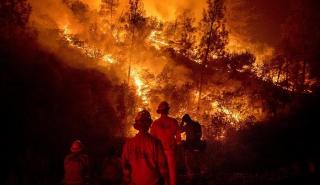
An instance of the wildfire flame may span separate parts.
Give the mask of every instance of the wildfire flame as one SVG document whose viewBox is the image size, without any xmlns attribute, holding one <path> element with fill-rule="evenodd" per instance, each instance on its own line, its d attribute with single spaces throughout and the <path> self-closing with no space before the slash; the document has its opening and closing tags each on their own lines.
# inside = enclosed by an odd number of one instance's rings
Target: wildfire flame
<svg viewBox="0 0 320 185">
<path fill-rule="evenodd" d="M 232 122 L 229 123 L 233 125 L 238 122 L 242 119 L 240 114 L 238 112 L 229 110 L 229 109 L 220 104 L 219 103 L 218 101 L 214 101 L 213 103 L 212 101 L 212 109 L 217 110 L 215 111 L 221 112 L 228 116 L 232 121 Z"/>
<path fill-rule="evenodd" d="M 143 43 L 131 43 L 133 39 L 128 39 L 130 32 L 127 25 L 123 25 L 121 21 L 117 22 L 116 18 L 121 18 L 123 14 L 114 16 L 115 20 L 110 20 L 107 24 L 99 21 L 92 23 L 91 19 L 96 20 L 101 20 L 95 16 L 95 10 L 91 10 L 83 14 L 80 20 L 76 15 L 69 16 L 76 20 L 63 22 L 63 26 L 59 26 L 59 32 L 60 40 L 67 44 L 69 48 L 76 49 L 80 53 L 96 62 L 101 62 L 106 65 L 98 67 L 113 66 L 117 69 L 116 74 L 122 80 L 127 82 L 129 91 L 135 94 L 135 106 L 134 110 L 141 108 L 147 108 L 150 110 L 155 107 L 158 102 L 153 102 L 155 99 L 171 97 L 163 94 L 169 94 L 177 89 L 176 81 L 172 82 L 174 87 L 163 90 L 157 98 L 151 96 L 158 96 L 149 94 L 154 90 L 159 90 L 160 86 L 157 81 L 158 74 L 152 74 L 155 78 L 148 79 L 143 71 L 146 67 L 152 70 L 153 66 L 145 66 L 136 62 L 137 60 L 142 61 L 148 58 L 144 55 L 152 55 L 152 57 L 165 56 L 162 51 L 167 48 L 173 49 L 177 55 L 181 54 L 176 44 L 167 35 L 165 29 L 158 25 L 145 32 L 143 36 Z M 188 91 L 182 93 L 189 94 L 187 99 L 181 100 L 187 102 L 189 106 L 180 107 L 172 113 L 172 116 L 177 118 L 186 113 L 192 114 L 192 117 L 200 121 L 206 127 L 210 126 L 212 116 L 221 116 L 228 125 L 235 128 L 240 128 L 242 123 L 246 121 L 249 117 L 253 117 L 258 121 L 265 119 L 265 112 L 263 112 L 263 103 L 255 105 L 249 101 L 253 99 L 247 95 L 234 95 L 230 101 L 225 100 L 224 93 L 236 94 L 236 90 L 216 90 L 207 85 L 203 90 L 202 97 L 199 98 L 198 82 L 194 74 L 190 74 L 192 80 L 185 80 L 185 84 L 192 86 Z M 229 37 L 229 44 L 226 48 L 228 53 L 240 53 L 248 50 L 243 48 L 238 39 L 233 37 Z M 271 70 L 270 75 L 273 83 L 277 85 L 286 78 L 283 74 L 278 75 L 276 71 Z M 80 31 L 72 25 L 72 22 L 79 22 L 86 28 L 93 27 L 89 29 L 84 29 Z M 188 59 L 198 66 L 203 63 L 202 59 L 189 57 Z M 253 70 L 257 76 L 263 78 L 259 74 L 262 68 L 257 64 Z M 197 109 L 198 99 L 203 99 L 203 109 L 199 112 Z M 128 46 L 133 44 L 143 45 L 141 51 Z M 217 139 L 224 139 L 226 131 L 223 130 L 218 134 Z M 193 46 L 189 55 L 195 55 L 199 51 Z M 236 84 L 230 83 L 224 83 L 226 89 L 231 88 Z M 260 62 L 268 56 L 257 55 L 256 57 Z M 130 135 L 135 132 L 131 127 L 127 131 Z M 273 50 L 269 49 L 266 53 L 273 56 Z M 179 76 L 179 73 L 171 72 L 173 76 Z M 210 54 L 211 59 L 219 56 Z M 216 80 L 223 83 L 228 79 Z M 126 68 L 130 62 L 129 73 Z M 307 78 L 307 83 L 314 83 Z M 211 76 L 205 81 L 210 81 Z M 221 88 L 217 84 L 216 89 Z M 112 27 L 110 22 L 115 23 Z M 199 43 L 200 38 L 196 38 Z M 162 71 L 167 70 L 162 67 Z M 166 62 L 170 63 L 168 58 Z M 100 34 L 98 30 L 102 30 Z M 139 58 L 134 60 L 131 58 Z M 163 22 L 160 24 L 167 24 Z M 150 52 L 150 48 L 153 48 Z M 164 93 L 163 91 L 169 91 Z"/>
<path fill-rule="evenodd" d="M 135 86 L 136 86 L 137 95 L 139 96 L 142 101 L 142 105 L 144 106 L 148 106 L 149 102 L 148 98 L 147 93 L 150 87 L 149 86 L 145 84 L 144 80 L 142 79 L 140 75 L 137 71 L 138 70 L 133 70 L 132 78 L 133 78 Z"/>
<path fill-rule="evenodd" d="M 102 60 L 111 64 L 117 63 L 117 61 L 109 54 L 105 54 L 102 58 Z"/>
<path fill-rule="evenodd" d="M 80 52 L 84 54 L 90 58 L 97 59 L 101 60 L 110 64 L 113 64 L 118 62 L 113 58 L 114 57 L 110 54 L 104 54 L 102 51 L 95 47 L 87 44 L 82 41 L 78 41 L 78 43 L 73 36 L 71 31 L 69 27 L 67 26 L 65 26 L 63 27 L 62 36 L 64 39 L 69 45 L 69 47 L 75 48 L 80 50 Z"/>
<path fill-rule="evenodd" d="M 118 63 L 118 61 L 112 55 L 108 53 L 104 53 L 99 49 L 94 46 L 91 46 L 85 43 L 81 44 L 76 41 L 76 37 L 72 34 L 72 30 L 66 25 L 62 30 L 62 37 L 69 45 L 69 47 L 75 48 L 88 57 L 97 60 L 101 60 L 111 65 Z M 152 83 L 146 83 L 146 80 L 141 73 L 141 67 L 137 65 L 133 67 L 132 72 L 130 78 L 132 79 L 136 92 L 137 97 L 139 98 L 141 103 L 137 105 L 139 108 L 146 107 L 150 107 L 150 98 L 148 93 L 150 90 L 155 88 L 155 81 Z M 245 120 L 245 117 L 238 111 L 230 108 L 215 100 L 211 104 L 211 109 L 209 113 L 213 115 L 218 113 L 223 114 L 230 125 L 234 127 L 239 128 L 239 123 Z M 153 30 L 148 37 L 147 42 L 153 47 L 159 50 L 170 45 L 168 43 L 164 38 L 161 31 Z M 217 140 L 223 140 L 226 134 L 225 130 L 221 130 L 216 137 Z M 198 98 L 198 91 L 194 91 L 193 100 L 190 102 L 196 103 Z M 176 116 L 178 117 L 188 111 L 188 109 L 182 109 L 178 111 Z M 127 131 L 128 135 L 133 135 L 137 132 L 131 127 Z M 198 60 L 192 60 L 196 63 L 201 64 L 202 60 L 196 59 Z M 118 42 L 123 42 L 117 37 L 113 38 Z M 195 115 L 194 117 L 201 120 L 201 117 L 199 115 Z M 196 109 L 192 110 L 189 109 L 189 112 L 196 113 Z M 209 90 L 204 90 L 204 94 L 209 94 Z M 115 34 L 116 37 L 118 34 Z"/>
<path fill-rule="evenodd" d="M 148 38 L 148 39 L 150 42 L 150 44 L 158 50 L 164 47 L 169 45 L 165 40 L 162 35 L 162 32 L 155 30 L 151 31 L 151 32 Z"/>
</svg>

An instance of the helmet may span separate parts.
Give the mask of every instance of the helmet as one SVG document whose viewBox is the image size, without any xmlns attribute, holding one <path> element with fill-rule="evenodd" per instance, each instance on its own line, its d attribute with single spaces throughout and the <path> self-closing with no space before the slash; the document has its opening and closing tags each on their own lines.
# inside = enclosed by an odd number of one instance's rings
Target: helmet
<svg viewBox="0 0 320 185">
<path fill-rule="evenodd" d="M 165 101 L 161 102 L 158 106 L 157 111 L 157 113 L 160 113 L 164 111 L 168 111 L 170 109 L 169 104 Z"/>
<path fill-rule="evenodd" d="M 80 140 L 77 140 L 73 141 L 73 142 L 70 148 L 70 151 L 74 153 L 82 151 L 84 147 Z"/>
<path fill-rule="evenodd" d="M 191 121 L 191 118 L 189 114 L 186 114 L 182 117 L 182 121 L 185 122 Z"/>
<path fill-rule="evenodd" d="M 145 110 L 141 110 L 143 111 L 138 112 L 135 118 L 135 122 L 134 127 L 135 129 L 140 130 L 142 128 L 149 128 L 152 122 L 151 116 L 149 112 L 150 111 Z"/>
</svg>

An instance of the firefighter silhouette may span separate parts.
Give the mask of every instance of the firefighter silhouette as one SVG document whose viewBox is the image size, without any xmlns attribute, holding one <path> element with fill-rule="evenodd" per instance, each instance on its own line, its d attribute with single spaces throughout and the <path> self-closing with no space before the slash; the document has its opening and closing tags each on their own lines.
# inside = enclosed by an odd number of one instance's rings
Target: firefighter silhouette
<svg viewBox="0 0 320 185">
<path fill-rule="evenodd" d="M 161 185 L 168 184 L 168 168 L 166 159 L 163 148 L 160 141 L 153 137 L 148 133 L 149 128 L 152 122 L 152 120 L 149 112 L 145 110 L 138 112 L 135 121 L 134 128 L 139 131 L 137 135 L 127 140 L 123 148 L 122 157 L 122 163 L 124 179 L 124 184 L 137 185 Z"/>
<path fill-rule="evenodd" d="M 182 133 L 185 132 L 186 134 L 186 140 L 182 142 L 183 153 L 183 157 L 186 174 L 186 184 L 190 184 L 194 185 L 198 184 L 202 184 L 204 177 L 203 177 L 206 170 L 205 164 L 206 164 L 205 158 L 206 158 L 204 153 L 205 151 L 205 142 L 201 140 L 202 134 L 201 125 L 197 122 L 191 119 L 191 117 L 187 114 L 185 114 L 182 118 L 182 123 L 181 121 L 180 128 Z"/>
<path fill-rule="evenodd" d="M 69 154 L 65 157 L 64 164 L 64 175 L 63 184 L 66 185 L 83 185 L 87 184 L 89 177 L 89 160 L 88 155 L 84 154 L 83 151 L 84 147 L 80 140 L 74 140 L 72 144 L 70 150 L 70 154 Z"/>
<path fill-rule="evenodd" d="M 168 163 L 169 171 L 170 185 L 175 185 L 176 183 L 176 162 L 177 144 L 179 144 L 181 140 L 180 131 L 179 126 L 177 120 L 168 116 L 170 107 L 168 103 L 164 101 L 159 104 L 159 105 L 157 109 L 157 113 L 161 114 L 160 118 L 154 121 L 151 127 L 151 134 L 155 137 L 160 140 L 164 148 L 166 156 Z"/>
</svg>

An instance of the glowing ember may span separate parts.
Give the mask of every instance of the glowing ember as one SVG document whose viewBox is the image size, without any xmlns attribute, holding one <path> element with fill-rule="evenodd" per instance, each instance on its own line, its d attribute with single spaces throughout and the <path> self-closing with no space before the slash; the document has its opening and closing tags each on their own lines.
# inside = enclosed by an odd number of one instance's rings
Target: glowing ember
<svg viewBox="0 0 320 185">
<path fill-rule="evenodd" d="M 95 47 L 90 46 L 87 44 L 81 41 L 77 41 L 77 39 L 72 36 L 71 31 L 68 26 L 64 26 L 62 36 L 64 39 L 69 45 L 71 47 L 79 49 L 81 52 L 90 58 L 96 59 L 100 59 L 99 58 L 105 62 L 112 64 L 117 63 L 117 61 L 109 54 L 102 54 L 102 51 Z"/>
<path fill-rule="evenodd" d="M 179 22 L 178 18 L 175 22 L 159 21 L 156 17 L 154 22 L 145 17 L 137 22 L 133 30 L 130 26 L 133 22 L 128 22 L 126 17 L 129 12 L 118 12 L 110 16 L 114 19 L 110 21 L 91 9 L 90 16 L 86 17 L 86 10 L 77 10 L 71 18 L 77 17 L 80 21 L 70 20 L 64 21 L 59 28 L 59 41 L 76 50 L 82 57 L 86 57 L 98 65 L 97 69 L 103 72 L 108 71 L 106 75 L 120 85 L 124 81 L 128 84 L 127 89 L 129 98 L 124 98 L 125 104 L 133 102 L 134 107 L 126 116 L 126 120 L 132 119 L 132 114 L 140 108 L 146 108 L 154 112 L 156 105 L 160 99 L 165 99 L 173 104 L 171 115 L 177 118 L 188 112 L 205 127 L 209 128 L 215 117 L 219 117 L 226 126 L 239 129 L 248 120 L 260 121 L 266 118 L 266 113 L 263 100 L 254 101 L 250 91 L 242 88 L 245 80 L 237 77 L 246 77 L 241 73 L 249 71 L 261 80 L 270 81 L 274 84 L 283 88 L 283 84 L 287 79 L 284 69 L 277 69 L 271 68 L 267 73 L 263 73 L 264 66 L 256 63 L 241 67 L 242 60 L 246 63 L 246 58 L 235 61 L 229 55 L 241 53 L 248 51 L 254 51 L 255 61 L 263 61 L 274 54 L 272 49 L 261 52 L 258 56 L 259 47 L 243 47 L 243 41 L 232 35 L 228 38 L 228 43 L 222 53 L 226 53 L 226 57 L 216 52 L 207 53 L 211 61 L 204 60 L 204 49 L 212 47 L 199 45 L 202 41 L 201 36 L 201 30 L 207 30 L 194 22 Z M 200 65 L 204 66 L 201 72 L 206 73 L 203 80 L 204 84 L 199 98 L 199 70 Z M 219 141 L 225 137 L 225 131 L 221 131 L 216 136 Z M 315 82 L 308 78 L 306 73 L 305 83 L 311 84 Z M 231 76 L 232 64 L 234 68 L 237 75 Z M 125 132 L 135 133 L 132 127 Z M 170 58 L 167 51 L 171 51 L 174 57 Z M 109 66 L 116 65 L 117 69 Z M 218 47 L 216 43 L 212 48 Z M 240 67 L 236 68 L 238 62 Z M 289 86 L 286 90 L 290 90 Z"/>
<path fill-rule="evenodd" d="M 125 41 L 126 34 L 125 32 L 118 29 L 113 29 L 112 31 L 112 35 L 116 42 L 117 43 L 124 43 Z"/>
<path fill-rule="evenodd" d="M 135 70 L 133 70 L 132 77 L 134 81 L 135 86 L 136 86 L 137 95 L 141 98 L 143 105 L 144 106 L 148 105 L 148 99 L 147 92 L 149 88 L 144 82 L 142 78 L 141 78 L 139 73 Z"/>
<path fill-rule="evenodd" d="M 73 41 L 71 36 L 70 33 L 71 32 L 68 26 L 65 26 L 63 29 L 63 36 L 67 42 L 68 41 L 70 43 L 74 42 Z"/>
<path fill-rule="evenodd" d="M 111 64 L 113 64 L 117 62 L 111 55 L 107 54 L 103 56 L 102 59 L 102 60 Z"/>
<path fill-rule="evenodd" d="M 166 46 L 170 45 L 164 40 L 163 36 L 161 36 L 161 32 L 159 31 L 152 31 L 149 36 L 148 38 L 152 46 L 156 48 L 158 50 L 165 46 Z"/>
<path fill-rule="evenodd" d="M 222 113 L 227 116 L 230 120 L 230 124 L 233 125 L 234 125 L 242 120 L 241 114 L 239 112 L 233 111 L 220 104 L 218 101 L 215 101 L 211 103 L 212 109 L 215 111 L 213 112 L 218 112 Z"/>
</svg>

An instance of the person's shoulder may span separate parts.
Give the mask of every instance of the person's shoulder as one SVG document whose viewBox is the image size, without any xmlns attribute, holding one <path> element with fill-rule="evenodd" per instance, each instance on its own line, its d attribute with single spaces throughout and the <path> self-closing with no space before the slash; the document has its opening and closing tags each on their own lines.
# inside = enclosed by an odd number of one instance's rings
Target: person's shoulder
<svg viewBox="0 0 320 185">
<path fill-rule="evenodd" d="M 71 160 L 69 159 L 73 158 L 73 154 L 71 153 L 67 155 L 66 155 L 64 159 L 66 161 Z"/>
<path fill-rule="evenodd" d="M 177 119 L 176 119 L 172 117 L 168 117 L 170 121 L 176 125 L 178 125 L 178 123 Z"/>
<path fill-rule="evenodd" d="M 153 124 L 156 123 L 160 122 L 161 118 L 158 118 L 154 120 L 153 123 Z"/>
<path fill-rule="evenodd" d="M 89 158 L 89 156 L 87 154 L 83 153 L 75 153 L 77 154 L 72 153 L 70 154 L 68 154 L 65 158 L 65 160 L 66 162 L 71 161 L 84 160 L 88 160 Z"/>
<path fill-rule="evenodd" d="M 81 153 L 79 156 L 79 157 L 84 159 L 88 159 L 90 157 L 85 153 Z"/>
<path fill-rule="evenodd" d="M 168 116 L 167 118 L 174 122 L 178 122 L 177 121 L 175 118 L 171 117 Z"/>
<path fill-rule="evenodd" d="M 152 123 L 151 128 L 155 127 L 160 124 L 161 121 L 159 117 L 158 119 L 155 119 Z"/>
</svg>

